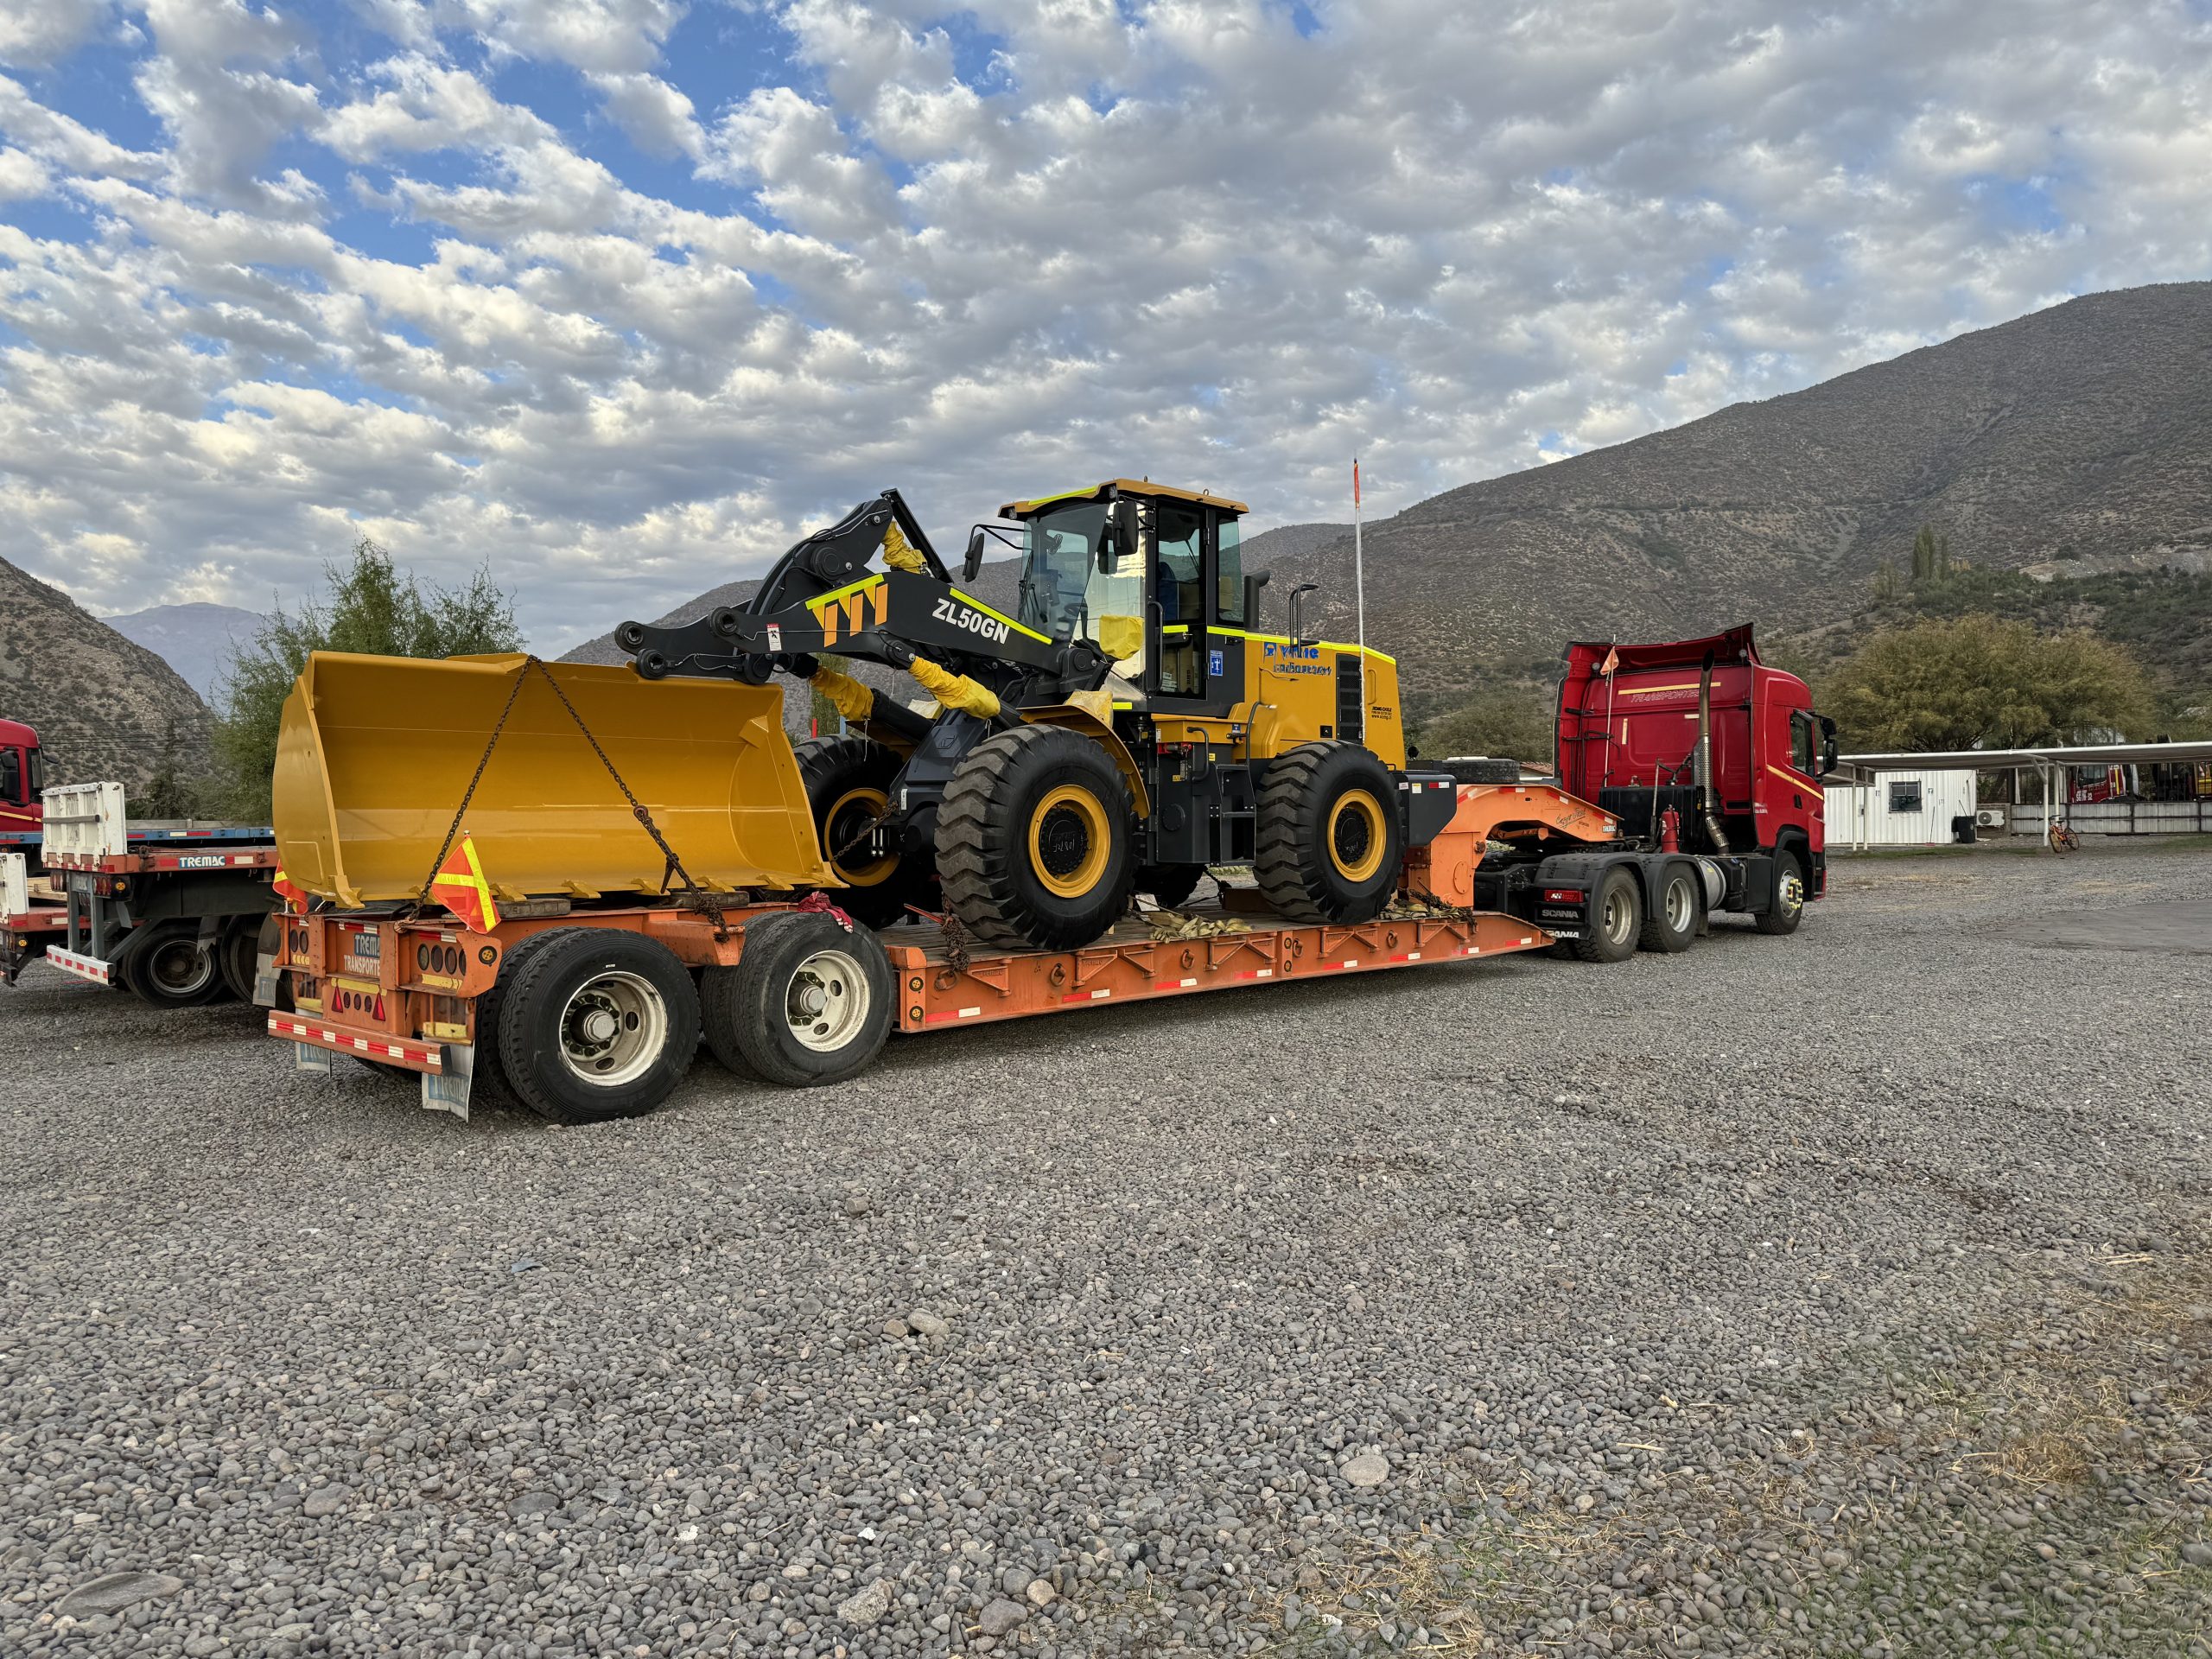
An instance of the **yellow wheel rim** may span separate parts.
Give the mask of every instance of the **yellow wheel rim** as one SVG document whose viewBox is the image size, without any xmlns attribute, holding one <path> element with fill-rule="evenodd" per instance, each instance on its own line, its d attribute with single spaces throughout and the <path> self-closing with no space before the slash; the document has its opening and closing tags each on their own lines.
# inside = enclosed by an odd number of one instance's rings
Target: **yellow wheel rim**
<svg viewBox="0 0 2212 1659">
<path fill-rule="evenodd" d="M 1372 878 L 1381 868 L 1388 842 L 1382 805 L 1367 790 L 1354 788 L 1339 798 L 1332 809 L 1328 821 L 1326 842 L 1332 865 L 1338 875 L 1349 882 L 1360 883 Z"/>
<path fill-rule="evenodd" d="M 850 863 L 836 849 L 861 833 L 862 827 L 887 813 L 889 801 L 884 790 L 859 786 L 845 792 L 833 802 L 823 817 L 823 851 L 840 879 L 849 887 L 873 887 L 888 879 L 899 865 L 896 854 L 882 855 L 864 863 Z M 865 856 L 865 848 L 856 848 L 852 850 Z"/>
<path fill-rule="evenodd" d="M 1090 893 L 1104 874 L 1111 846 L 1110 828 L 1104 806 L 1091 791 L 1077 785 L 1060 785 L 1046 794 L 1033 811 L 1028 838 L 1032 869 L 1048 893 L 1063 899 L 1078 899 Z"/>
</svg>

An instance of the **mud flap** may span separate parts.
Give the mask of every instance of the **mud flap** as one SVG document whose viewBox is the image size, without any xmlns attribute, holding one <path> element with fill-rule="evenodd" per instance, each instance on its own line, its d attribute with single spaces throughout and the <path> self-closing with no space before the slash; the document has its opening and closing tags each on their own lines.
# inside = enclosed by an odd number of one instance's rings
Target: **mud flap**
<svg viewBox="0 0 2212 1659">
<path fill-rule="evenodd" d="M 465 1122 L 468 1120 L 473 1077 L 474 1048 L 473 1045 L 448 1044 L 442 1046 L 442 1074 L 421 1073 L 421 1103 L 423 1109 L 448 1113 Z"/>
<path fill-rule="evenodd" d="M 328 1076 L 332 1071 L 332 1055 L 329 1051 L 312 1044 L 296 1042 L 294 1046 L 296 1071 L 302 1074 Z"/>
<path fill-rule="evenodd" d="M 253 994 L 253 1003 L 264 1008 L 274 1009 L 277 1007 L 278 972 L 276 956 L 271 953 L 257 953 Z"/>
</svg>

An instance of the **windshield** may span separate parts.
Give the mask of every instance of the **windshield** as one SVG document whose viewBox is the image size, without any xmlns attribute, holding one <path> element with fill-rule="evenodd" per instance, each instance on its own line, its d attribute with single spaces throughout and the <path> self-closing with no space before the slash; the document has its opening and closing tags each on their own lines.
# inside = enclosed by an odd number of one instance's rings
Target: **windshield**
<svg viewBox="0 0 2212 1659">
<path fill-rule="evenodd" d="M 1058 641 L 1077 637 L 1099 640 L 1102 622 L 1107 618 L 1141 619 L 1143 588 L 1141 560 L 1123 556 L 1111 575 L 1098 571 L 1096 556 L 1101 538 L 1108 536 L 1111 507 L 1104 502 L 1084 501 L 1050 509 L 1026 523 L 1024 564 L 1018 617 L 1023 624 Z"/>
</svg>

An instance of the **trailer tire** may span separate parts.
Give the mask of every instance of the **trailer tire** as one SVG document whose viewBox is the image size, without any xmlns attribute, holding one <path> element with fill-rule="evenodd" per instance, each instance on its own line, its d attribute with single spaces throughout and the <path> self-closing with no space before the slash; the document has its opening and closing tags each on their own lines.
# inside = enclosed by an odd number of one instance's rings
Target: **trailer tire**
<svg viewBox="0 0 2212 1659">
<path fill-rule="evenodd" d="M 897 983 L 883 944 L 867 929 L 848 930 L 829 915 L 789 911 L 747 924 L 738 963 L 731 968 L 709 968 L 702 976 L 702 1008 L 707 1041 L 718 1059 L 732 1071 L 783 1086 L 810 1087 L 844 1081 L 873 1062 L 887 1041 L 896 1014 Z"/>
<path fill-rule="evenodd" d="M 1615 963 L 1624 961 L 1635 952 L 1643 925 L 1643 905 L 1640 886 L 1630 868 L 1618 863 L 1605 871 L 1592 897 L 1586 937 L 1572 942 L 1574 954 L 1585 963 Z"/>
<path fill-rule="evenodd" d="M 906 918 L 908 903 L 925 903 L 930 871 L 895 850 L 884 858 L 837 858 L 834 854 L 888 808 L 890 787 L 905 764 L 902 757 L 888 747 L 862 737 L 846 735 L 811 739 L 795 746 L 801 778 L 824 860 L 846 885 L 825 890 L 840 908 L 874 928 L 892 925 Z"/>
<path fill-rule="evenodd" d="M 1344 924 L 1370 921 L 1381 912 L 1397 888 L 1403 857 L 1403 834 L 1392 776 L 1372 751 L 1345 742 L 1321 741 L 1298 745 L 1270 762 L 1258 795 L 1254 867 L 1255 881 L 1271 908 L 1286 920 L 1304 924 Z"/>
<path fill-rule="evenodd" d="M 1135 876 L 1134 804 L 1130 788 L 1102 745 L 1070 729 L 1025 725 L 990 737 L 972 748 L 956 768 L 938 812 L 935 846 L 945 904 L 975 937 L 991 945 L 1066 950 L 1089 944 L 1112 927 L 1126 911 Z"/>
<path fill-rule="evenodd" d="M 550 930 L 537 937 L 544 941 L 517 965 L 497 1014 L 497 1048 L 507 1085 L 531 1109 L 556 1122 L 578 1125 L 643 1116 L 660 1105 L 680 1081 L 696 1052 L 700 1030 L 699 996 L 690 972 L 665 946 L 639 935 L 612 930 L 577 927 Z"/>
<path fill-rule="evenodd" d="M 240 1002 L 253 1003 L 262 921 L 261 916 L 234 917 L 227 925 L 218 947 L 219 967 L 225 986 Z"/>
<path fill-rule="evenodd" d="M 1208 872 L 1205 865 L 1177 866 L 1147 865 L 1141 868 L 1135 885 L 1137 891 L 1150 896 L 1163 908 L 1173 910 L 1185 903 Z"/>
<path fill-rule="evenodd" d="M 147 924 L 129 935 L 116 960 L 117 975 L 134 995 L 155 1007 L 178 1008 L 202 1006 L 220 997 L 226 990 L 220 964 L 220 949 L 202 950 L 199 944 L 199 922 L 181 918 Z"/>
<path fill-rule="evenodd" d="M 1804 864 L 1795 851 L 1785 851 L 1777 854 L 1773 894 L 1768 909 L 1755 915 L 1757 931 L 1764 934 L 1783 936 L 1796 932 L 1802 918 L 1806 899 L 1807 884 Z"/>
<path fill-rule="evenodd" d="M 1636 941 L 1638 950 L 1671 955 L 1688 949 L 1695 940 L 1702 899 L 1702 883 L 1693 869 L 1680 864 L 1669 864 L 1661 870 L 1656 899 L 1643 921 Z"/>
</svg>

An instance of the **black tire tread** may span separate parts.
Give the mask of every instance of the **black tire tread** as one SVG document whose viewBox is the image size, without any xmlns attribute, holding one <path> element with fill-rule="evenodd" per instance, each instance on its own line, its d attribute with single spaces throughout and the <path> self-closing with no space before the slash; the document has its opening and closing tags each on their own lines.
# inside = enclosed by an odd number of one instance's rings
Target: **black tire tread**
<svg viewBox="0 0 2212 1659">
<path fill-rule="evenodd" d="M 1687 874 L 1680 866 L 1663 869 L 1660 878 L 1660 903 L 1647 903 L 1637 940 L 1637 950 L 1672 955 L 1689 948 L 1696 936 L 1695 905 L 1701 901 L 1702 888 L 1696 877 Z M 1689 928 L 1678 938 L 1668 928 L 1663 908 L 1667 887 L 1678 879 L 1692 880 L 1694 913 Z"/>
<path fill-rule="evenodd" d="M 573 1126 L 644 1115 L 659 1103 L 581 1110 L 543 1091 L 532 1078 L 519 1033 L 523 1027 L 507 1021 L 503 1015 L 497 1034 L 498 1050 L 506 1086 L 531 1109 L 550 1121 Z M 527 1008 L 538 993 L 540 982 L 562 966 L 565 949 L 571 945 L 603 949 L 609 941 L 594 928 L 574 927 L 549 930 L 532 938 L 546 941 L 516 968 L 505 1001 Z M 700 1032 L 696 989 L 688 971 L 679 971 L 672 982 L 678 987 L 675 1006 L 671 1007 L 670 1049 L 680 1057 L 679 1070 L 690 1065 Z"/>
<path fill-rule="evenodd" d="M 1802 900 L 1797 910 L 1785 917 L 1776 906 L 1753 918 L 1756 930 L 1763 934 L 1777 937 L 1790 935 L 1796 931 L 1803 918 L 1804 904 Z M 1794 868 L 1809 897 L 1809 872 L 1802 858 L 1792 849 L 1777 856 L 1776 882 L 1777 892 L 1787 867 Z"/>
<path fill-rule="evenodd" d="M 1624 866 L 1616 865 L 1605 871 L 1589 904 L 1589 925 L 1583 938 L 1568 942 L 1576 958 L 1588 963 L 1611 963 L 1626 959 L 1637 949 L 1633 935 L 1627 950 L 1616 956 L 1603 932 L 1603 901 L 1605 887 L 1618 880 L 1625 882 L 1631 896 L 1641 909 L 1643 903 L 1641 886 Z M 1637 933 L 1641 934 L 1641 918 Z"/>
<path fill-rule="evenodd" d="M 707 1039 L 717 1059 L 736 1075 L 786 1087 L 815 1087 L 842 1081 L 870 1065 L 880 1052 L 896 1020 L 898 979 L 872 931 L 853 934 L 853 953 L 874 971 L 877 1012 L 871 1032 L 836 1058 L 796 1060 L 780 1052 L 771 1039 L 771 1020 L 779 1016 L 773 1003 L 781 977 L 777 959 L 781 941 L 791 933 L 836 925 L 833 918 L 787 912 L 748 923 L 738 963 L 730 969 L 710 969 L 702 976 L 702 1013 Z"/>
<path fill-rule="evenodd" d="M 1065 741 L 1087 745 L 1090 740 L 1054 727 L 1023 726 L 995 735 L 975 747 L 956 771 L 938 811 L 936 837 L 937 863 L 945 904 L 972 935 L 985 944 L 1015 949 L 1046 944 L 1038 935 L 1042 918 L 1029 914 L 1013 879 L 1019 831 L 997 809 L 1009 776 L 1027 751 Z M 1123 859 L 1109 916 L 1116 918 L 1126 907 L 1137 870 L 1132 846 Z M 1117 769 L 1114 772 L 1125 823 L 1134 820 L 1134 798 Z"/>
</svg>

